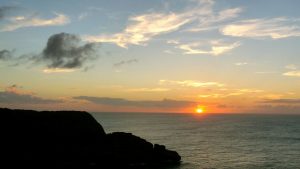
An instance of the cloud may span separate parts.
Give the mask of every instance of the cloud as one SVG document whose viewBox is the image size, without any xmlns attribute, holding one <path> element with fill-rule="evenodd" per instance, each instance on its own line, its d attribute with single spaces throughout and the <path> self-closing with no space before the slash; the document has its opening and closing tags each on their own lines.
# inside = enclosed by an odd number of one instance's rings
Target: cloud
<svg viewBox="0 0 300 169">
<path fill-rule="evenodd" d="M 297 66 L 293 64 L 288 64 L 290 65 L 286 65 L 285 68 L 291 70 L 297 70 Z"/>
<path fill-rule="evenodd" d="M 227 89 L 221 88 L 219 92 L 215 93 L 211 93 L 211 92 L 207 94 L 202 94 L 198 95 L 198 97 L 203 98 L 223 98 L 235 96 L 246 95 L 248 96 L 262 93 L 264 92 L 263 90 L 255 89 Z"/>
<path fill-rule="evenodd" d="M 84 66 L 84 70 L 88 70 L 89 66 L 85 66 L 86 62 L 94 60 L 98 58 L 97 49 L 99 45 L 94 43 L 82 43 L 81 39 L 77 36 L 72 34 L 64 33 L 58 33 L 60 34 L 55 34 L 49 37 L 46 46 L 41 53 L 37 55 L 27 54 L 17 57 L 13 55 L 14 51 L 10 51 L 5 49 L 0 51 L 0 60 L 7 61 L 14 61 L 16 66 L 20 64 L 20 62 L 25 63 L 33 62 L 46 64 L 48 66 L 42 71 L 45 73 L 60 73 L 73 72 L 80 68 Z"/>
<path fill-rule="evenodd" d="M 16 30 L 20 28 L 28 27 L 32 27 L 51 26 L 64 25 L 70 22 L 70 20 L 66 15 L 58 13 L 54 13 L 55 17 L 50 19 L 43 19 L 38 16 L 36 15 L 38 14 L 34 14 L 27 16 L 16 16 L 8 18 L 9 23 L 0 28 L 0 31 L 4 32 L 7 31 L 12 31 Z"/>
<path fill-rule="evenodd" d="M 265 90 L 253 89 L 234 89 L 233 91 L 225 95 L 227 96 L 225 97 L 230 96 L 237 96 L 247 94 L 247 95 L 252 94 L 263 93 L 264 91 Z"/>
<path fill-rule="evenodd" d="M 163 92 L 171 90 L 167 88 L 136 88 L 134 89 L 129 89 L 125 91 L 132 92 Z"/>
<path fill-rule="evenodd" d="M 87 17 L 88 17 L 89 14 L 86 12 L 81 13 L 78 17 L 79 22 L 80 21 Z"/>
<path fill-rule="evenodd" d="M 167 43 L 170 44 L 176 44 L 177 45 L 181 43 L 177 40 L 168 40 Z"/>
<path fill-rule="evenodd" d="M 132 59 L 128 60 L 124 60 L 114 64 L 115 67 L 119 67 L 124 65 L 127 64 L 137 63 L 139 61 L 136 59 Z"/>
<path fill-rule="evenodd" d="M 238 15 L 242 12 L 242 8 L 232 8 L 224 10 L 223 10 L 218 13 L 219 14 L 216 18 L 215 21 L 219 21 L 217 22 L 221 21 L 234 18 L 238 17 Z"/>
<path fill-rule="evenodd" d="M 184 51 L 184 52 L 182 53 L 191 55 L 192 54 L 204 54 L 217 56 L 228 52 L 241 45 L 240 42 L 228 43 L 223 42 L 219 40 L 215 41 L 205 42 L 201 42 L 182 44 L 181 44 L 176 47 Z"/>
<path fill-rule="evenodd" d="M 161 85 L 178 85 L 186 87 L 208 87 L 212 86 L 221 87 L 225 86 L 224 84 L 216 82 L 204 82 L 189 80 L 180 81 L 166 80 L 160 80 L 159 83 Z"/>
<path fill-rule="evenodd" d="M 65 72 L 66 69 L 70 69 L 81 68 L 88 61 L 93 60 L 97 58 L 96 49 L 97 45 L 93 43 L 88 43 L 81 45 L 80 44 L 81 41 L 79 37 L 75 35 L 66 33 L 58 33 L 60 34 L 55 34 L 49 37 L 47 44 L 43 51 L 40 55 L 35 57 L 34 59 L 39 62 L 45 62 L 48 68 L 43 71 L 50 72 Z"/>
<path fill-rule="evenodd" d="M 76 71 L 76 69 L 70 69 L 56 68 L 49 68 L 51 69 L 48 68 L 46 69 L 44 69 L 43 72 L 46 73 L 50 73 L 48 74 L 53 73 L 70 73 Z"/>
<path fill-rule="evenodd" d="M 109 34 L 105 35 L 104 34 L 93 36 L 95 35 L 88 35 L 84 37 L 85 40 L 91 42 L 103 42 L 114 43 L 121 47 L 126 48 L 130 45 L 146 45 L 148 41 L 159 35 L 172 32 L 179 30 L 183 26 L 193 23 L 192 26 L 196 26 L 192 29 L 186 29 L 189 31 L 199 31 L 199 29 L 210 29 L 214 23 L 218 23 L 228 19 L 236 17 L 242 10 L 239 8 L 235 8 L 223 10 L 216 14 L 213 10 L 214 1 L 203 0 L 194 2 L 193 7 L 186 10 L 182 12 L 155 12 L 133 16 L 128 18 L 129 22 L 125 29 L 121 32 L 113 34 Z"/>
<path fill-rule="evenodd" d="M 23 91 L 19 89 L 20 87 L 16 85 L 13 85 L 6 88 L 5 91 L 0 91 L 0 103 L 17 104 L 48 104 L 59 103 L 62 101 L 58 100 L 46 99 L 39 97 L 33 95 L 32 92 L 29 92 Z"/>
<path fill-rule="evenodd" d="M 4 61 L 12 59 L 13 55 L 13 52 L 5 49 L 3 50 L 1 50 L 0 53 L 0 60 L 4 60 Z"/>
<path fill-rule="evenodd" d="M 216 94 L 202 94 L 198 95 L 198 97 L 203 98 L 220 98 L 227 97 L 227 95 L 220 94 L 214 93 Z"/>
<path fill-rule="evenodd" d="M 147 100 L 139 101 L 135 101 L 119 98 L 102 97 L 82 96 L 76 96 L 78 97 L 73 97 L 73 99 L 85 100 L 96 104 L 106 105 L 113 106 L 126 106 L 141 107 L 164 108 L 184 108 L 190 106 L 195 106 L 197 103 L 189 101 L 181 101 L 168 99 L 164 99 L 159 101 L 153 101 Z"/>
<path fill-rule="evenodd" d="M 259 72 L 254 72 L 257 74 L 274 74 L 278 72 L 270 71 L 261 71 Z"/>
<path fill-rule="evenodd" d="M 163 52 L 167 54 L 174 54 L 176 53 L 170 50 L 164 50 Z"/>
<path fill-rule="evenodd" d="M 300 32 L 299 19 L 296 19 L 280 17 L 281 18 L 261 19 L 257 19 L 245 20 L 237 22 L 236 23 L 227 25 L 220 29 L 220 33 L 221 32 L 225 35 L 233 36 L 238 37 L 259 38 L 266 38 L 268 37 L 274 39 L 278 39 L 292 37 L 300 36 Z"/>
<path fill-rule="evenodd" d="M 30 94 L 30 95 L 34 93 L 28 91 L 22 90 L 21 91 L 22 88 L 23 87 L 16 84 L 12 84 L 14 85 L 8 86 L 6 87 L 5 90 L 7 92 L 19 94 L 19 95 L 24 94 Z"/>
<path fill-rule="evenodd" d="M 276 104 L 300 104 L 300 99 L 269 99 L 271 100 L 267 100 L 261 101 L 261 103 L 265 103 Z"/>
<path fill-rule="evenodd" d="M 199 16 L 198 19 L 198 23 L 197 25 L 192 27 L 192 28 L 187 29 L 187 31 L 192 32 L 196 32 L 210 30 L 216 29 L 223 23 L 224 25 L 224 22 L 234 18 L 238 17 L 241 12 L 242 12 L 242 8 L 232 8 L 223 10 L 217 13 L 213 12 L 212 7 L 211 5 L 209 8 L 209 10 L 210 12 L 206 15 Z"/>
<path fill-rule="evenodd" d="M 300 77 L 300 71 L 296 70 L 294 71 L 290 71 L 282 74 L 285 76 L 298 77 Z"/>
<path fill-rule="evenodd" d="M 6 19 L 7 14 L 12 10 L 17 8 L 18 7 L 10 6 L 1 6 L 0 9 L 0 20 L 4 19 L 5 17 Z"/>
<path fill-rule="evenodd" d="M 255 107 L 252 111 L 251 109 L 251 113 L 262 113 L 279 114 L 298 114 L 300 111 L 300 106 L 298 105 L 275 105 L 265 104 L 267 105 L 262 105 Z"/>
<path fill-rule="evenodd" d="M 26 55 L 22 55 L 18 57 L 15 54 L 15 50 L 11 50 L 3 49 L 4 50 L 0 50 L 0 63 L 1 61 L 5 62 L 9 62 L 11 64 L 8 66 L 16 66 L 22 63 L 24 63 L 28 62 L 29 59 L 28 58 Z"/>
<path fill-rule="evenodd" d="M 84 40 L 91 42 L 107 42 L 114 43 L 121 47 L 126 48 L 129 44 L 140 45 L 144 45 L 148 41 L 154 37 L 160 34 L 174 31 L 178 29 L 183 25 L 190 21 L 190 19 L 184 16 L 173 13 L 163 14 L 165 13 L 149 13 L 151 14 L 146 14 L 130 17 L 129 20 L 132 23 L 127 26 L 123 32 L 110 35 L 89 36 L 85 36 Z"/>
<path fill-rule="evenodd" d="M 291 70 L 282 74 L 282 75 L 286 76 L 295 77 L 300 77 L 300 70 L 297 70 L 297 66 L 293 64 L 292 64 L 285 66 L 285 68 Z"/>
<path fill-rule="evenodd" d="M 243 66 L 249 64 L 246 62 L 238 62 L 234 64 L 237 66 Z"/>
</svg>

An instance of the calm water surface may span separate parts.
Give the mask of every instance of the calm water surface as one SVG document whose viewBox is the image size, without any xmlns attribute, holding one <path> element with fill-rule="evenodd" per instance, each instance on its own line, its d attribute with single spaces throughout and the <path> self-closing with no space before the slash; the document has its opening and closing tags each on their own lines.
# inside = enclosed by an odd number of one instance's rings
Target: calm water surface
<svg viewBox="0 0 300 169">
<path fill-rule="evenodd" d="M 168 149 L 176 150 L 182 157 L 182 165 L 172 169 L 210 169 L 214 168 L 253 169 L 265 168 L 284 169 L 300 169 L 300 115 L 231 115 L 187 114 L 149 114 L 127 113 L 92 113 L 95 118 L 99 121 L 107 132 L 113 132 L 117 131 L 130 132 L 147 140 L 153 143 L 165 144 Z"/>
</svg>

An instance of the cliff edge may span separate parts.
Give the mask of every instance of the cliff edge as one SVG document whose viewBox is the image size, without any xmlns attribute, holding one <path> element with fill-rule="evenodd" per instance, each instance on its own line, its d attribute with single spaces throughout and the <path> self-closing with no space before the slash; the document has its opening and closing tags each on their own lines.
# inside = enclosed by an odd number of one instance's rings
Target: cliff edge
<svg viewBox="0 0 300 169">
<path fill-rule="evenodd" d="M 180 155 L 176 151 L 167 150 L 164 145 L 153 144 L 141 138 L 130 133 L 118 132 L 106 134 L 102 126 L 87 112 L 73 111 L 47 111 L 17 110 L 6 109 L 0 108 L 1 153 L 2 155 L 0 165 L 12 168 L 20 167 L 39 168 L 82 168 L 86 169 L 93 168 L 126 168 L 130 169 L 137 168 L 149 168 L 170 165 L 179 164 L 181 159 Z"/>
</svg>

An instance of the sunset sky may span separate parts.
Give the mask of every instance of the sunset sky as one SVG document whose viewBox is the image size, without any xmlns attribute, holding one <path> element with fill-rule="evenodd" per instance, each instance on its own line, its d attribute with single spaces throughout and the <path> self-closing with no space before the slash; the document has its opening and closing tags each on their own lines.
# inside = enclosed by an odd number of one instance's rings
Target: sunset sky
<svg viewBox="0 0 300 169">
<path fill-rule="evenodd" d="M 121 0 L 53 0 L 49 1 L 31 0 L 1 0 L 0 5 L 0 107 L 35 109 L 40 110 L 81 110 L 97 112 L 194 112 L 197 107 L 201 107 L 208 113 L 300 113 L 300 0 L 276 0 L 268 1 L 254 0 L 250 1 L 240 0 Z"/>
</svg>

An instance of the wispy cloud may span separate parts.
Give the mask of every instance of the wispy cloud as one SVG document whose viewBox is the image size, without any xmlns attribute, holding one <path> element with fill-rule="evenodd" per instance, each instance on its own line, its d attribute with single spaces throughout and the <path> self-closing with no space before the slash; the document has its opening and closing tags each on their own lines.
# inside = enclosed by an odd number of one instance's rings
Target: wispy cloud
<svg viewBox="0 0 300 169">
<path fill-rule="evenodd" d="M 190 19 L 184 16 L 173 13 L 163 14 L 165 13 L 150 13 L 152 14 L 147 14 L 131 17 L 128 20 L 132 22 L 126 28 L 123 32 L 110 35 L 89 36 L 85 36 L 85 41 L 96 42 L 108 42 L 117 44 L 118 46 L 126 48 L 128 44 L 140 45 L 144 45 L 144 44 L 155 36 L 160 34 L 169 32 L 177 30 L 180 27 L 190 21 Z"/>
<path fill-rule="evenodd" d="M 8 18 L 7 17 L 8 23 L 1 27 L 0 26 L 0 31 L 4 32 L 7 31 L 13 31 L 20 28 L 28 27 L 32 27 L 51 26 L 64 25 L 70 22 L 70 19 L 66 15 L 58 13 L 54 13 L 55 17 L 50 19 L 45 19 L 41 18 L 36 14 L 31 15 L 27 16 L 16 16 Z"/>
<path fill-rule="evenodd" d="M 215 82 L 203 82 L 191 80 L 178 81 L 168 80 L 160 80 L 159 83 L 161 85 L 178 85 L 186 87 L 211 87 L 209 86 L 222 87 L 226 85 L 221 83 Z"/>
<path fill-rule="evenodd" d="M 296 71 L 289 71 L 285 73 L 282 74 L 285 76 L 298 77 L 300 77 L 300 71 L 298 70 L 294 70 Z"/>
<path fill-rule="evenodd" d="M 188 23 L 192 23 L 193 28 L 186 28 L 186 31 L 197 31 L 211 29 L 213 25 L 215 30 L 216 26 L 213 24 L 228 20 L 226 19 L 235 18 L 242 10 L 241 8 L 237 8 L 227 9 L 217 12 L 213 10 L 214 1 L 210 0 L 202 0 L 198 1 L 193 1 L 193 7 L 190 7 L 182 12 L 156 12 L 129 17 L 129 23 L 123 31 L 118 33 L 105 35 L 103 34 L 95 36 L 90 35 L 85 37 L 85 41 L 96 42 L 105 42 L 114 43 L 121 47 L 126 48 L 129 44 L 138 45 L 146 45 L 148 41 L 161 34 L 168 33 L 176 31 Z M 175 41 L 171 42 L 169 43 L 177 43 Z"/>
<path fill-rule="evenodd" d="M 132 89 L 128 89 L 125 91 L 132 92 L 163 92 L 171 90 L 167 88 L 134 88 Z"/>
<path fill-rule="evenodd" d="M 22 88 L 23 88 L 22 86 L 15 84 L 8 86 L 4 88 L 4 91 L 7 92 L 13 93 L 21 95 L 22 94 L 28 94 L 32 95 L 34 93 L 32 92 L 23 90 Z"/>
<path fill-rule="evenodd" d="M 203 98 L 222 98 L 227 96 L 220 94 L 201 94 L 199 95 L 198 96 L 198 97 Z"/>
<path fill-rule="evenodd" d="M 292 64 L 290 64 L 284 67 L 289 70 L 289 71 L 282 74 L 282 75 L 287 76 L 296 77 L 300 77 L 300 70 L 298 70 L 296 65 Z"/>
<path fill-rule="evenodd" d="M 85 12 L 81 13 L 80 13 L 77 18 L 78 18 L 79 22 L 80 21 L 89 16 L 89 13 Z"/>
<path fill-rule="evenodd" d="M 262 19 L 257 19 L 245 20 L 241 21 L 231 24 L 229 24 L 220 29 L 220 33 L 221 32 L 225 35 L 233 36 L 238 37 L 259 38 L 266 38 L 268 37 L 274 39 L 278 39 L 297 36 L 300 36 L 300 20 L 298 19 L 279 17 L 280 18 Z"/>
<path fill-rule="evenodd" d="M 260 71 L 258 72 L 254 72 L 257 74 L 274 74 L 278 72 L 273 71 Z"/>
<path fill-rule="evenodd" d="M 189 101 L 173 100 L 169 99 L 165 99 L 156 101 L 148 100 L 140 100 L 142 101 L 136 100 L 129 100 L 121 98 L 100 97 L 85 96 L 76 96 L 78 97 L 73 97 L 73 99 L 85 100 L 96 104 L 106 105 L 113 106 L 127 106 L 153 108 L 167 108 L 165 109 L 174 108 L 184 108 L 189 106 L 193 106 L 197 105 L 197 103 Z"/>
<path fill-rule="evenodd" d="M 297 66 L 293 64 L 288 64 L 290 65 L 286 65 L 285 68 L 291 70 L 297 70 Z"/>
<path fill-rule="evenodd" d="M 237 65 L 235 66 L 243 66 L 249 64 L 246 62 L 238 62 L 233 64 Z"/>
<path fill-rule="evenodd" d="M 212 6 L 210 6 L 209 9 L 210 12 L 205 15 L 199 16 L 197 20 L 198 20 L 198 23 L 194 26 L 191 28 L 189 28 L 185 31 L 195 32 L 218 29 L 217 28 L 222 24 L 224 24 L 224 22 L 234 18 L 238 17 L 241 12 L 242 12 L 242 8 L 232 8 L 223 10 L 219 12 L 215 12 L 212 10 Z"/>
<path fill-rule="evenodd" d="M 261 101 L 261 103 L 265 103 L 280 104 L 300 104 L 300 99 L 268 99 L 270 100 L 265 100 Z"/>
<path fill-rule="evenodd" d="M 198 97 L 203 98 L 223 98 L 235 96 L 246 95 L 252 95 L 259 94 L 264 92 L 263 90 L 255 89 L 223 89 L 223 88 L 221 89 L 215 93 L 203 94 L 198 95 Z"/>
<path fill-rule="evenodd" d="M 285 96 L 283 94 L 275 93 L 268 93 L 263 95 L 262 95 L 258 98 L 261 98 L 265 100 L 268 100 L 279 99 Z"/>
<path fill-rule="evenodd" d="M 167 54 L 174 54 L 176 53 L 171 50 L 164 50 L 163 52 Z"/>
<path fill-rule="evenodd" d="M 235 48 L 241 45 L 241 43 L 239 42 L 230 43 L 226 42 L 226 43 L 219 40 L 213 40 L 215 41 L 203 42 L 198 42 L 185 44 L 181 44 L 176 47 L 184 51 L 184 54 L 188 54 L 190 55 L 195 54 L 199 54 L 214 55 L 215 56 L 223 54 L 229 52 Z"/>
<path fill-rule="evenodd" d="M 176 44 L 176 45 L 181 43 L 177 40 L 174 40 L 170 39 L 172 40 L 167 40 L 167 43 L 170 44 Z"/>
<path fill-rule="evenodd" d="M 0 103 L 15 104 L 49 104 L 58 103 L 62 102 L 60 100 L 46 99 L 33 95 L 32 92 L 30 92 L 22 91 L 18 85 L 13 85 L 6 88 L 5 91 L 0 91 Z"/>
<path fill-rule="evenodd" d="M 57 68 L 47 68 L 42 70 L 44 71 L 42 72 L 50 74 L 51 73 L 70 73 L 76 71 L 76 69 L 71 69 Z"/>
<path fill-rule="evenodd" d="M 127 64 L 137 63 L 139 61 L 136 59 L 128 59 L 130 60 L 125 60 L 118 62 L 114 64 L 115 67 L 119 67 L 124 65 Z"/>
<path fill-rule="evenodd" d="M 248 94 L 253 94 L 260 93 L 264 92 L 264 90 L 256 89 L 249 89 L 245 88 L 247 89 L 235 89 L 234 92 L 229 93 L 228 95 L 231 96 L 239 95 Z"/>
</svg>

